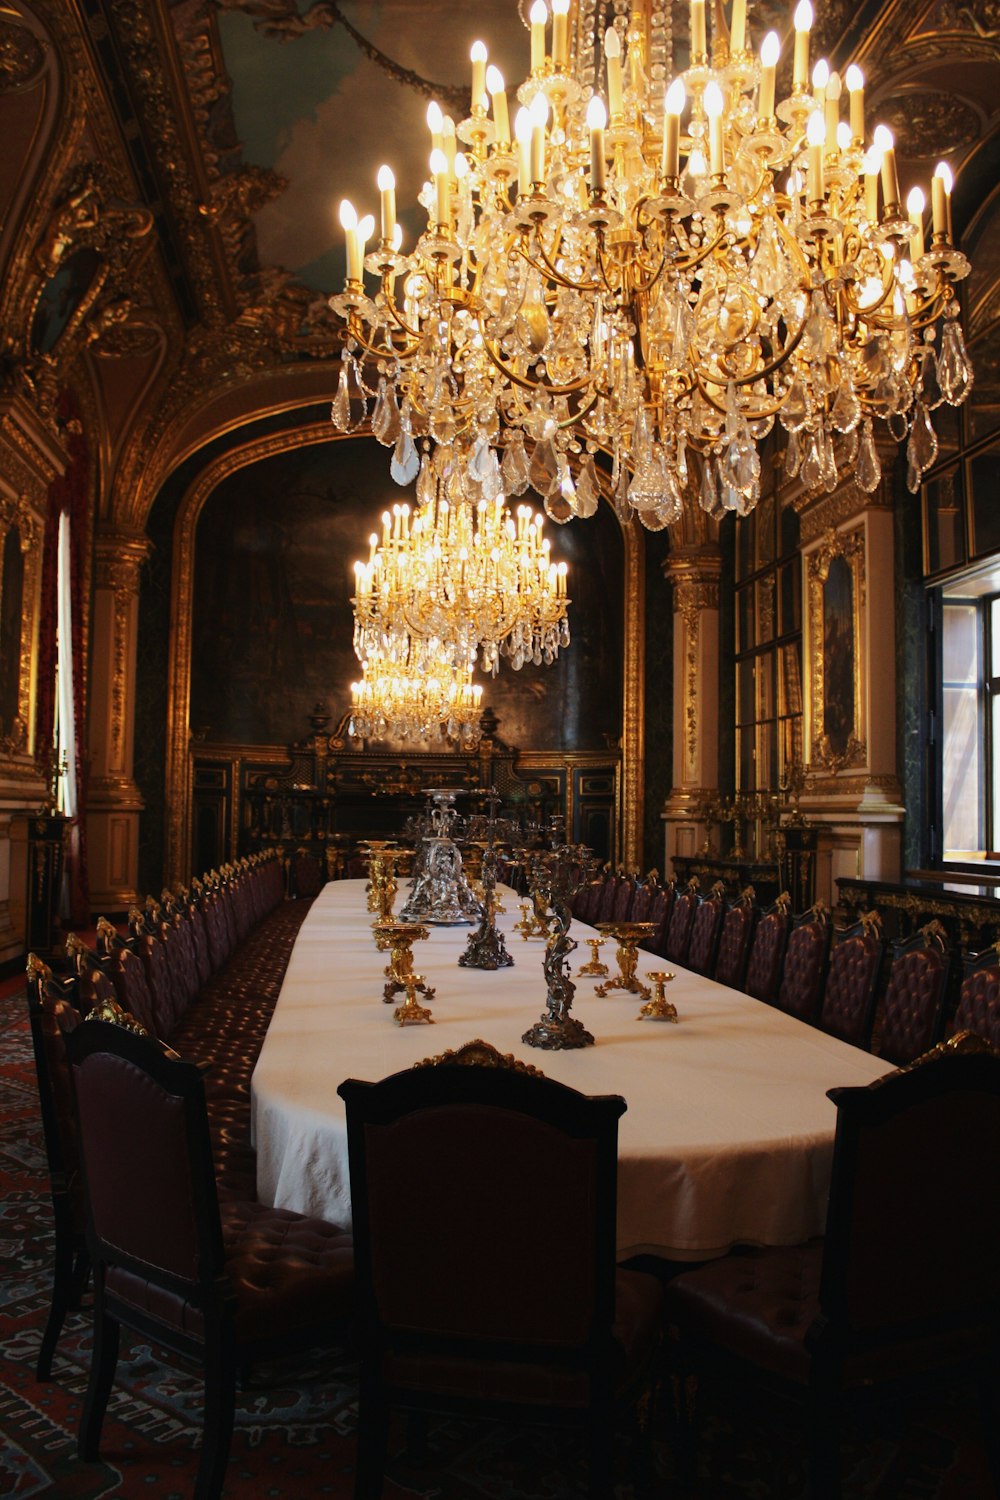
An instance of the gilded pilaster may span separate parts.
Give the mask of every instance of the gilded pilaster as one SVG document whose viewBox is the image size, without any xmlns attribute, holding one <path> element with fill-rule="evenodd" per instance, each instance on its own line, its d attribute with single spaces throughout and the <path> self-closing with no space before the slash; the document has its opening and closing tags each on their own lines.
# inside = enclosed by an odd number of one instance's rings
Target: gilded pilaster
<svg viewBox="0 0 1000 1500">
<path fill-rule="evenodd" d="M 721 557 L 716 543 L 704 542 L 699 545 L 678 550 L 667 559 L 663 571 L 673 590 L 674 632 L 674 716 L 673 787 L 662 812 L 665 825 L 665 870 L 670 873 L 674 854 L 694 854 L 705 831 L 697 816 L 706 792 L 718 788 L 719 698 L 719 588 Z"/>
<path fill-rule="evenodd" d="M 139 813 L 145 805 L 133 777 L 134 741 L 134 710 L 140 571 L 149 551 L 149 541 L 135 534 L 105 531 L 96 535 L 93 625 L 93 663 L 90 702 L 90 735 L 91 769 L 88 804 L 88 856 L 92 907 L 103 910 L 122 910 L 137 899 Z"/>
</svg>

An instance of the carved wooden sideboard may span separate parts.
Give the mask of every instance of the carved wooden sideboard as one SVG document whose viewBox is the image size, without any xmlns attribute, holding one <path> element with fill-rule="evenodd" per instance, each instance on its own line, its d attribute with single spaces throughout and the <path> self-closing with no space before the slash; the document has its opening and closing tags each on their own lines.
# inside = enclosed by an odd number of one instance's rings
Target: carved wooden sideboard
<svg viewBox="0 0 1000 1500">
<path fill-rule="evenodd" d="M 399 837 L 406 818 L 423 809 L 429 787 L 459 787 L 471 795 L 458 805 L 461 813 L 480 809 L 474 795 L 495 787 L 508 814 L 543 824 L 560 815 L 572 840 L 589 844 L 601 860 L 619 860 L 621 775 L 619 752 L 518 751 L 496 734 L 496 719 L 484 714 L 484 734 L 477 748 L 465 751 L 396 749 L 348 738 L 344 719 L 331 730 L 329 716 L 318 706 L 311 717 L 312 733 L 291 747 L 238 747 L 198 743 L 192 745 L 192 790 L 191 869 L 209 869 L 228 859 L 263 848 L 305 848 L 325 860 L 332 875 L 338 873 L 352 849 L 368 838 Z"/>
<path fill-rule="evenodd" d="M 876 908 L 880 913 L 889 938 L 906 938 L 935 918 L 943 924 L 953 945 L 963 953 L 982 951 L 1000 940 L 1000 902 L 997 882 L 988 880 L 973 884 L 949 879 L 949 872 L 920 871 L 919 878 L 909 877 L 898 883 L 841 878 L 837 881 L 841 905 L 853 919 L 862 910 Z"/>
</svg>

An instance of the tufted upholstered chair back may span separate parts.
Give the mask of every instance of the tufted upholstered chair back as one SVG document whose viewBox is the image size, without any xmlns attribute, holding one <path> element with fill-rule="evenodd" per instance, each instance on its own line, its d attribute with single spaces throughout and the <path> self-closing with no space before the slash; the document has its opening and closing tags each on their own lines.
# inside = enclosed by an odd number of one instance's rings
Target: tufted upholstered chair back
<svg viewBox="0 0 1000 1500">
<path fill-rule="evenodd" d="M 793 922 L 785 948 L 781 979 L 776 1002 L 778 1007 L 801 1020 L 811 1023 L 816 1020 L 823 988 L 830 943 L 831 929 L 828 909 L 819 904 Z"/>
<path fill-rule="evenodd" d="M 694 918 L 700 899 L 695 881 L 679 894 L 675 900 L 667 929 L 663 955 L 674 963 L 686 965 Z"/>
<path fill-rule="evenodd" d="M 693 917 L 687 955 L 686 966 L 694 972 L 709 976 L 714 970 L 721 927 L 725 914 L 725 902 L 723 888 L 719 885 L 699 903 Z"/>
<path fill-rule="evenodd" d="M 894 945 L 887 985 L 876 1013 L 875 1048 L 878 1054 L 899 1065 L 911 1062 L 930 1049 L 940 1038 L 943 1028 L 945 1003 L 950 975 L 950 954 L 946 935 L 939 922 L 934 921 L 921 930 L 915 937 Z"/>
<path fill-rule="evenodd" d="M 790 900 L 787 893 L 782 893 L 771 908 L 764 912 L 757 924 L 752 941 L 744 986 L 746 993 L 769 1003 L 774 1003 L 780 984 L 785 949 L 791 924 Z"/>
<path fill-rule="evenodd" d="M 820 1024 L 828 1033 L 856 1046 L 867 1049 L 870 1045 L 876 989 L 885 949 L 877 913 L 869 913 L 858 923 L 836 935 L 833 942 L 820 1011 Z"/>
<path fill-rule="evenodd" d="M 970 956 L 961 986 L 958 1005 L 952 1026 L 953 1031 L 970 1031 L 986 1040 L 995 1049 L 1000 1050 L 1000 949 L 995 947 L 982 954 Z"/>
<path fill-rule="evenodd" d="M 753 934 L 759 915 L 758 909 L 754 904 L 752 888 L 747 888 L 724 915 L 719 940 L 714 977 L 718 982 L 736 988 L 743 987 Z"/>
</svg>

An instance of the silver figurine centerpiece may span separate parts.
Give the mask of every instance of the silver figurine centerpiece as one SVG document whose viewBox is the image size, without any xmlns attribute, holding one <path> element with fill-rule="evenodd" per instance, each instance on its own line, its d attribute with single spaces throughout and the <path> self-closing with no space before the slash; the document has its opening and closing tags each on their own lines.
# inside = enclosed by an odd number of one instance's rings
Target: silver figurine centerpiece
<svg viewBox="0 0 1000 1500">
<path fill-rule="evenodd" d="M 562 844 L 552 849 L 533 852 L 528 859 L 528 878 L 536 910 L 545 909 L 548 931 L 543 968 L 547 982 L 546 1012 L 522 1037 L 524 1043 L 547 1050 L 561 1050 L 593 1045 L 594 1038 L 570 1012 L 575 986 L 571 980 L 567 957 L 578 945 L 568 934 L 572 896 L 590 876 L 593 862 L 592 852 L 586 846 Z"/>
<path fill-rule="evenodd" d="M 495 926 L 496 904 L 495 891 L 498 854 L 493 842 L 489 840 L 483 850 L 482 861 L 482 887 L 484 896 L 481 921 L 476 931 L 470 934 L 465 952 L 457 959 L 460 966 L 492 971 L 514 965 L 514 960 L 507 949 L 503 933 Z"/>
<path fill-rule="evenodd" d="M 457 818 L 455 801 L 463 788 L 428 789 L 430 807 L 422 822 L 422 830 L 411 891 L 399 915 L 399 921 L 425 923 L 432 925 L 469 925 L 480 920 L 483 911 L 469 884 L 464 872 L 461 852 L 453 836 Z"/>
</svg>

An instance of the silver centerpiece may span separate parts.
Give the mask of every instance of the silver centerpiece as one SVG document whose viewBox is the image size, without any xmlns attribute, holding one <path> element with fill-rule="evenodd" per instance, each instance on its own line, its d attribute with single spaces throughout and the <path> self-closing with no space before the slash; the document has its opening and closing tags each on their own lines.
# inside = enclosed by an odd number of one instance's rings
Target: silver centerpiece
<svg viewBox="0 0 1000 1500">
<path fill-rule="evenodd" d="M 490 791 L 491 815 L 487 826 L 489 835 L 482 855 L 482 887 L 484 895 L 482 919 L 476 931 L 470 934 L 465 952 L 460 956 L 458 962 L 460 966 L 482 969 L 491 971 L 514 965 L 514 960 L 507 949 L 503 933 L 496 927 L 495 916 L 496 903 L 495 898 L 496 874 L 498 855 L 493 836 L 496 793 Z"/>
<path fill-rule="evenodd" d="M 399 921 L 426 923 L 432 925 L 466 925 L 479 921 L 483 913 L 464 873 L 461 853 L 453 836 L 457 817 L 455 801 L 462 788 L 427 789 L 431 805 L 421 821 L 421 835 L 411 891 L 399 915 Z"/>
</svg>

